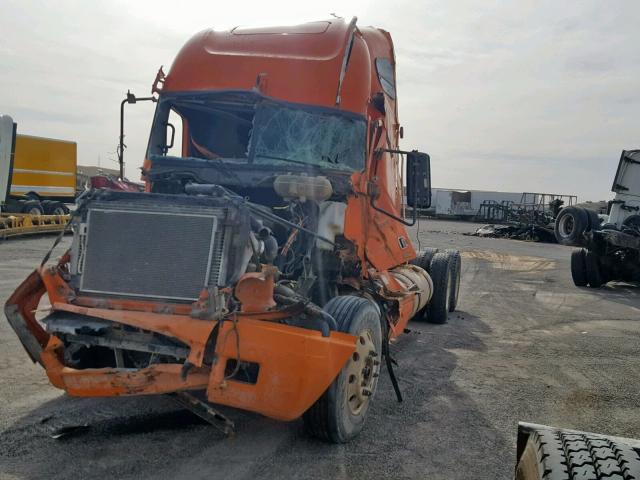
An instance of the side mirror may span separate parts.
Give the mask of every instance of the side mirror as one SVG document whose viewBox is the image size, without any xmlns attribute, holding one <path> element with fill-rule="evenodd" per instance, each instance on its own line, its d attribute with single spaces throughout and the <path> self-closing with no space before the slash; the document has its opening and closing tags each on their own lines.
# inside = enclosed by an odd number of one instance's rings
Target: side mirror
<svg viewBox="0 0 640 480">
<path fill-rule="evenodd" d="M 407 203 L 410 207 L 425 209 L 431 207 L 431 188 L 430 157 L 428 154 L 420 152 L 414 151 L 407 153 L 406 168 L 406 189 Z"/>
</svg>

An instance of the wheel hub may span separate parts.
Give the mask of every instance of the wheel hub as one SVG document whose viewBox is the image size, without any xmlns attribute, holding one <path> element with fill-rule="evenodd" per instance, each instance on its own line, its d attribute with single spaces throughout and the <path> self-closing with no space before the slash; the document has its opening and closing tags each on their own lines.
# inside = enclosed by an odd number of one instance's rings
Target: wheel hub
<svg viewBox="0 0 640 480">
<path fill-rule="evenodd" d="M 347 382 L 347 402 L 350 412 L 354 415 L 358 415 L 366 405 L 374 391 L 379 376 L 380 366 L 380 359 L 373 340 L 372 331 L 366 330 L 359 334 L 356 344 L 356 349 L 349 361 L 346 374 Z"/>
</svg>

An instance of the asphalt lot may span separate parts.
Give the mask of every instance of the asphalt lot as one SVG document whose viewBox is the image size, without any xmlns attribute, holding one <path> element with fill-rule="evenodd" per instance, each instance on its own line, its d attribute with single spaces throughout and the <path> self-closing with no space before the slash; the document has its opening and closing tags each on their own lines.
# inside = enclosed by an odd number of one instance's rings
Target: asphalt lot
<svg viewBox="0 0 640 480">
<path fill-rule="evenodd" d="M 165 397 L 106 399 L 72 399 L 49 385 L 41 368 L 31 363 L 6 321 L 0 321 L 0 478 L 8 478 L 296 478 L 336 478 L 510 479 L 514 468 L 516 428 L 519 420 L 631 437 L 640 437 L 640 288 L 613 284 L 598 290 L 574 288 L 569 273 L 569 247 L 461 235 L 475 229 L 475 224 L 422 220 L 419 237 L 422 245 L 460 249 L 463 253 L 463 275 L 459 311 L 451 315 L 447 325 L 411 324 L 412 332 L 402 337 L 392 349 L 400 365 L 397 371 L 405 401 L 398 405 L 387 375 L 383 373 L 364 433 L 349 445 L 329 445 L 304 437 L 301 422 L 281 423 L 239 411 L 224 410 L 237 424 L 238 434 L 230 440 Z M 0 242 L 0 297 L 1 303 L 41 260 L 53 241 L 53 236 Z M 89 430 L 63 440 L 53 440 L 48 433 L 59 427 L 87 423 Z"/>
</svg>

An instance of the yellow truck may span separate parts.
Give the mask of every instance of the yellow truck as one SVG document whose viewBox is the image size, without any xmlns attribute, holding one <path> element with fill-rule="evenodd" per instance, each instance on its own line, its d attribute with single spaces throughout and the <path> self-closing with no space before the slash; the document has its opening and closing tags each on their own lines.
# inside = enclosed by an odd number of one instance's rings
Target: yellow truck
<svg viewBox="0 0 640 480">
<path fill-rule="evenodd" d="M 76 188 L 77 146 L 75 142 L 16 134 L 16 125 L 8 115 L 0 116 L 0 210 L 4 213 L 24 213 L 34 215 L 61 215 L 69 212 L 64 202 L 74 202 Z"/>
<path fill-rule="evenodd" d="M 77 144 L 73 142 L 16 134 L 17 126 L 9 115 L 0 115 L 0 238 L 35 233 L 59 231 L 63 229 L 68 219 L 69 208 L 64 204 L 74 202 L 76 190 Z"/>
</svg>

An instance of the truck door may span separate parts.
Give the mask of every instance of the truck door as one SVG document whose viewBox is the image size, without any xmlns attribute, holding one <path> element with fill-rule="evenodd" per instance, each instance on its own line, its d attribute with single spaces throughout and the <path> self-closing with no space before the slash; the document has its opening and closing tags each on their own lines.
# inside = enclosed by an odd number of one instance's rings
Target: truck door
<svg viewBox="0 0 640 480">
<path fill-rule="evenodd" d="M 627 195 L 640 196 L 640 150 L 631 150 L 622 152 L 618 167 L 612 187 L 612 191 L 618 194 L 623 194 Z"/>
</svg>

